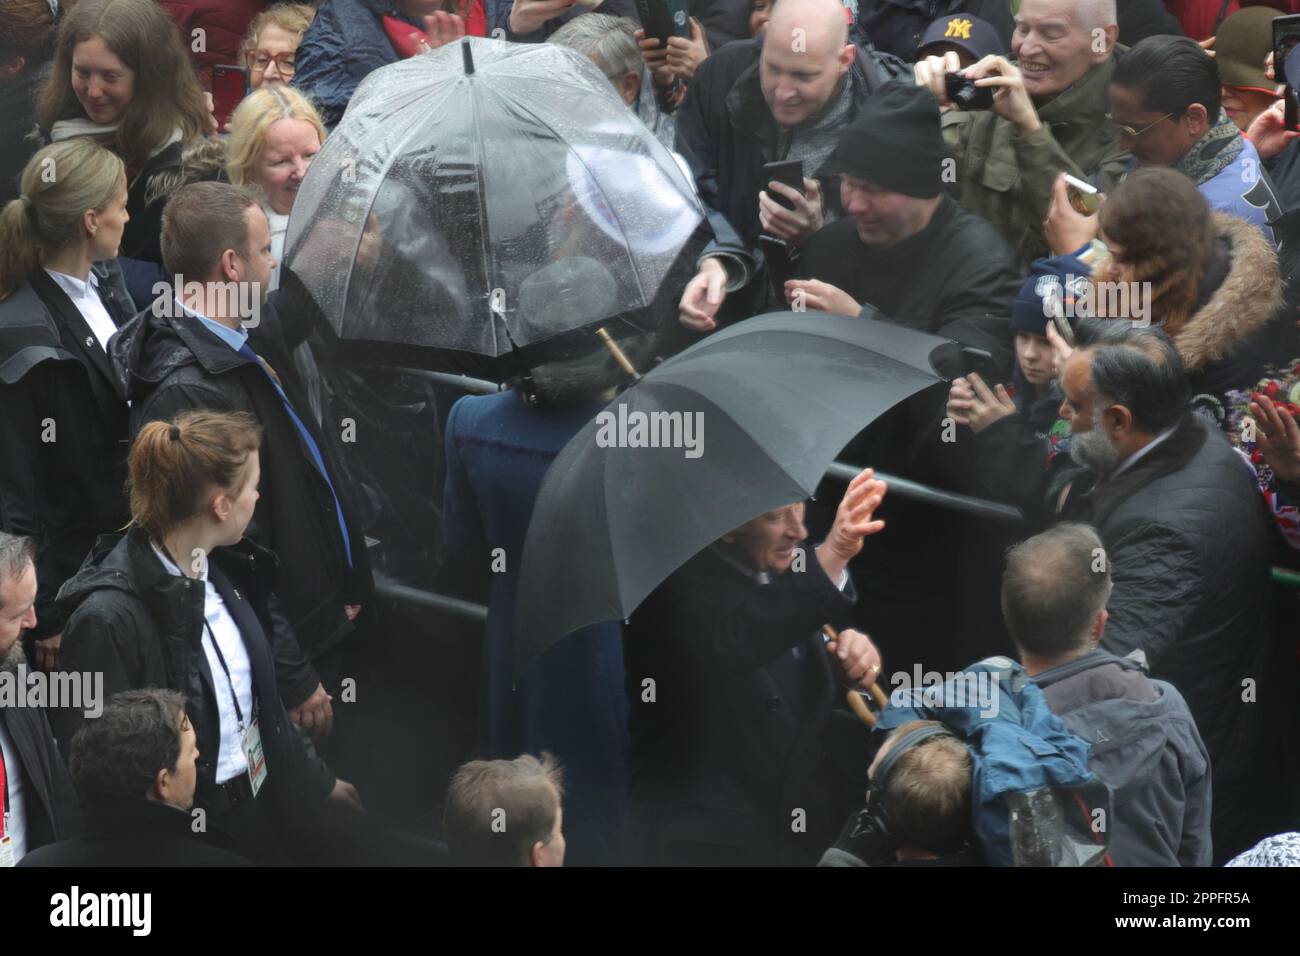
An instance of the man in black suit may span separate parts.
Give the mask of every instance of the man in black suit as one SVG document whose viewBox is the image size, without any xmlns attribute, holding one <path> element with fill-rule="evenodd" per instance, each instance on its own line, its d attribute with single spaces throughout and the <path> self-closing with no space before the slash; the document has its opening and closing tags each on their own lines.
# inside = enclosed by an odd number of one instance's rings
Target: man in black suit
<svg viewBox="0 0 1300 956">
<path fill-rule="evenodd" d="M 76 787 L 86 809 L 87 833 L 29 853 L 22 862 L 23 867 L 148 866 L 252 866 L 251 862 L 233 853 L 233 844 L 214 827 L 209 831 L 205 814 L 192 810 L 197 783 L 197 735 L 187 716 L 185 696 L 173 690 L 149 689 L 117 693 L 98 719 L 87 721 L 74 737 L 70 762 Z"/>
<path fill-rule="evenodd" d="M 867 469 L 850 483 L 825 542 L 805 554 L 804 503 L 790 504 L 757 517 L 714 542 L 661 585 L 633 616 L 624 646 L 631 711 L 631 779 L 628 835 L 630 862 L 652 865 L 814 864 L 841 820 L 832 796 L 833 769 L 826 757 L 836 676 L 853 685 L 871 686 L 881 669 L 880 656 L 865 634 L 843 629 L 838 640 L 825 645 L 819 631 L 825 623 L 846 628 L 855 596 L 846 569 L 867 536 L 884 526 L 872 517 L 886 489 Z M 849 789 L 861 791 L 860 778 Z"/>
<path fill-rule="evenodd" d="M 0 820 L 0 866 L 12 866 L 33 849 L 77 835 L 81 822 L 77 798 L 42 709 L 28 706 L 20 699 L 14 706 L 0 706 L 0 802 L 3 806 L 3 816 Z M 27 663 L 20 637 L 36 624 L 37 579 L 34 560 L 35 550 L 31 540 L 0 532 L 0 681 L 13 682 L 20 696 L 25 690 L 26 682 L 19 680 L 19 667 Z"/>
</svg>

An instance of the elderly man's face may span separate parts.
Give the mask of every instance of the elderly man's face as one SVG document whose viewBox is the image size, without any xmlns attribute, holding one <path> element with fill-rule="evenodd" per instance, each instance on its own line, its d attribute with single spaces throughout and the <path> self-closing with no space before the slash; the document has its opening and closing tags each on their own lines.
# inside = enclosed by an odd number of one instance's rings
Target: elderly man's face
<svg viewBox="0 0 1300 956">
<path fill-rule="evenodd" d="M 794 561 L 795 549 L 809 535 L 804 524 L 805 505 L 801 502 L 768 512 L 753 519 L 734 531 L 722 537 L 721 541 L 736 559 L 754 571 L 778 574 L 787 571 Z"/>
<path fill-rule="evenodd" d="M 843 21 L 837 23 L 824 17 L 801 19 L 799 11 L 778 5 L 767 27 L 761 59 L 760 75 L 763 95 L 778 125 L 788 130 L 824 110 L 838 90 L 840 81 L 853 62 L 855 47 L 840 42 L 844 36 Z"/>
<path fill-rule="evenodd" d="M 868 248 L 888 248 L 923 230 L 929 223 L 936 205 L 933 199 L 918 198 L 887 190 L 867 181 L 844 174 L 841 178 L 841 203 L 847 215 L 853 219 L 860 239 Z"/>
<path fill-rule="evenodd" d="M 1108 44 L 1098 41 L 1080 20 L 1076 0 L 1023 0 L 1012 37 L 1012 54 L 1018 60 L 1026 91 L 1035 100 L 1046 101 L 1063 91 L 1083 77 L 1092 66 L 1106 60 L 1109 55 Z"/>
<path fill-rule="evenodd" d="M 1112 472 L 1119 462 L 1121 453 L 1108 435 L 1103 422 L 1097 419 L 1103 404 L 1091 376 L 1091 354 L 1085 350 L 1076 350 L 1067 362 L 1060 382 L 1064 397 L 1059 410 L 1062 417 L 1069 421 L 1071 429 L 1070 453 L 1073 460 L 1103 475 Z"/>
<path fill-rule="evenodd" d="M 29 563 L 22 575 L 0 577 L 0 670 L 5 669 L 6 658 L 16 657 L 21 653 L 19 641 L 24 631 L 35 627 L 37 621 L 34 605 L 37 593 L 37 579 L 34 565 Z"/>
</svg>

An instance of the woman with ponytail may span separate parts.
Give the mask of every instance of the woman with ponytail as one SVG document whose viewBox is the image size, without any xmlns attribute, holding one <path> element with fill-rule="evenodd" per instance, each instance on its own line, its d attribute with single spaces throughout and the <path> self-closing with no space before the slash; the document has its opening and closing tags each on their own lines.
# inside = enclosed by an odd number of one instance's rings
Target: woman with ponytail
<svg viewBox="0 0 1300 956">
<path fill-rule="evenodd" d="M 49 141 L 58 142 L 77 137 L 90 137 L 123 158 L 128 176 L 130 221 L 120 247 L 128 283 L 139 310 L 149 306 L 154 282 L 164 279 L 160 246 L 161 212 L 169 195 L 183 183 L 220 176 L 221 146 L 207 135 L 215 128 L 184 42 L 172 21 L 154 0 L 80 0 L 63 18 L 57 38 L 52 73 L 40 97 L 37 111 L 40 127 Z"/>
<path fill-rule="evenodd" d="M 250 415 L 236 412 L 189 411 L 170 422 L 150 421 L 137 434 L 129 456 L 130 526 L 125 536 L 102 539 L 80 572 L 64 588 L 59 599 L 69 612 L 62 650 L 66 670 L 104 673 L 104 697 L 125 690 L 157 686 L 185 693 L 199 752 L 195 806 L 205 809 L 209 825 L 228 833 L 240 854 L 263 864 L 299 859 L 302 847 L 319 838 L 320 813 L 329 805 L 361 811 L 354 787 L 336 778 L 306 746 L 286 715 L 277 686 L 277 673 L 297 641 L 273 602 L 276 555 L 243 538 L 259 496 L 261 429 Z M 66 744 L 83 717 L 79 711 L 60 711 L 55 719 L 56 735 Z"/>
<path fill-rule="evenodd" d="M 37 626 L 31 633 L 37 666 L 56 667 L 59 635 L 63 622 L 52 601 L 60 585 L 75 573 L 99 534 L 121 526 L 125 517 L 124 485 L 128 430 L 127 405 L 119 396 L 106 349 L 110 337 L 134 312 L 114 261 L 126 221 L 127 182 L 120 158 L 88 140 L 76 139 L 44 147 L 29 161 L 19 181 L 21 195 L 0 209 L 0 530 L 33 538 L 38 544 Z"/>
</svg>

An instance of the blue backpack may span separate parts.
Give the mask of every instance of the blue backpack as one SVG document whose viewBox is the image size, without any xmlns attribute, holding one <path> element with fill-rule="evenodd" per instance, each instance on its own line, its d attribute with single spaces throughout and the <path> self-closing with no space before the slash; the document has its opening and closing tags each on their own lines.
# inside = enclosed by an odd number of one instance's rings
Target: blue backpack
<svg viewBox="0 0 1300 956">
<path fill-rule="evenodd" d="M 874 729 L 883 734 L 913 720 L 939 720 L 967 743 L 973 762 L 971 810 L 973 838 L 988 864 L 1003 866 L 1101 866 L 1106 860 L 1110 803 L 1108 788 L 1089 770 L 1090 743 L 1071 733 L 1050 709 L 1042 692 L 1017 663 L 1005 657 L 992 657 L 925 687 L 897 687 Z"/>
</svg>

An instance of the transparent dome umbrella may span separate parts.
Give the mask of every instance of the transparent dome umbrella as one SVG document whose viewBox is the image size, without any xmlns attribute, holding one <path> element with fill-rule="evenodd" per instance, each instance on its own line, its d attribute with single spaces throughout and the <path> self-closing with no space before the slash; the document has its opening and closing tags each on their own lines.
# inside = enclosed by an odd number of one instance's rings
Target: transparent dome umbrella
<svg viewBox="0 0 1300 956">
<path fill-rule="evenodd" d="M 569 442 L 548 469 L 535 504 L 524 545 L 516 617 L 515 674 L 519 675 L 554 643 L 584 625 L 626 618 L 665 578 L 711 542 L 762 512 L 810 497 L 838 452 L 857 434 L 898 403 L 958 372 L 962 355 L 955 342 L 865 317 L 875 311 L 868 306 L 863 317 L 783 312 L 753 318 L 713 334 L 653 369 L 606 407 Z"/>
<path fill-rule="evenodd" d="M 352 354 L 388 364 L 492 373 L 545 352 L 537 346 L 593 328 L 609 316 L 634 321 L 649 308 L 670 269 L 704 217 L 692 182 L 589 59 L 567 48 L 470 38 L 376 70 L 360 85 L 340 123 L 311 165 L 294 204 L 286 242 L 286 261 L 312 292 L 330 329 Z"/>
</svg>

